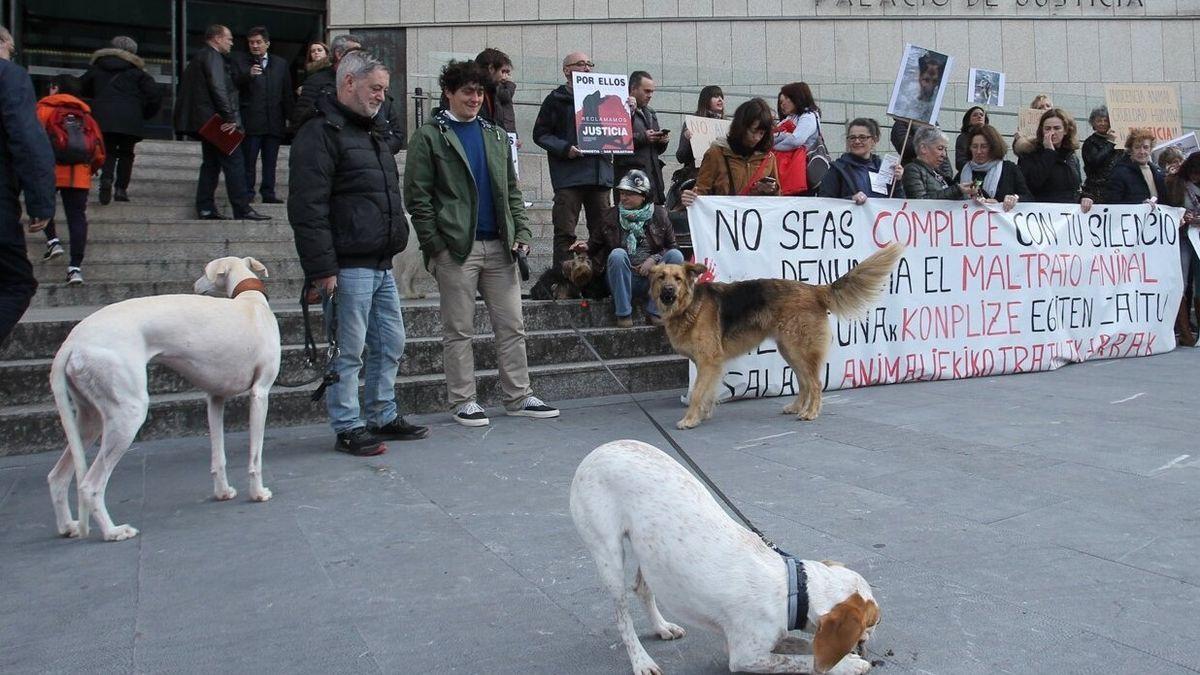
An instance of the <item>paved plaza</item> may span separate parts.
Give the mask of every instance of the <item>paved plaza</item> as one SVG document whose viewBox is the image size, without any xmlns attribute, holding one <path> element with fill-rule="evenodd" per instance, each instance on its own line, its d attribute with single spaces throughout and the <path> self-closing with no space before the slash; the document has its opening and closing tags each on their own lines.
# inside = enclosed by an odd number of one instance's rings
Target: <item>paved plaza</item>
<svg viewBox="0 0 1200 675">
<path fill-rule="evenodd" d="M 394 443 L 383 457 L 359 459 L 331 452 L 332 436 L 325 426 L 270 430 L 264 472 L 275 499 L 263 505 L 246 501 L 245 433 L 229 434 L 230 478 L 242 494 L 229 504 L 212 501 L 206 438 L 139 443 L 116 470 L 107 497 L 113 518 L 142 529 L 139 537 L 119 543 L 59 539 L 44 480 L 58 453 L 0 458 L 0 672 L 533 673 L 625 673 L 630 666 L 615 629 L 613 610 L 569 517 L 566 497 L 575 466 L 590 450 L 609 439 L 634 438 L 668 447 L 628 398 L 565 401 L 562 418 L 548 421 L 494 417 L 491 429 L 464 429 L 442 414 L 416 418 L 435 427 L 426 442 Z M 783 547 L 803 557 L 842 560 L 872 582 L 884 616 L 868 651 L 880 674 L 1113 673 L 1200 673 L 1200 450 L 1196 446 L 1200 352 L 1184 349 L 1156 357 L 1080 364 L 1049 373 L 830 392 L 820 420 L 804 424 L 779 414 L 779 398 L 720 405 L 712 421 L 676 437 L 744 511 Z M 727 673 L 724 646 L 697 626 L 680 642 L 656 641 L 638 607 L 634 617 L 648 651 L 669 674 Z M 652 414 L 671 429 L 682 409 L 678 391 L 639 395 Z"/>
</svg>

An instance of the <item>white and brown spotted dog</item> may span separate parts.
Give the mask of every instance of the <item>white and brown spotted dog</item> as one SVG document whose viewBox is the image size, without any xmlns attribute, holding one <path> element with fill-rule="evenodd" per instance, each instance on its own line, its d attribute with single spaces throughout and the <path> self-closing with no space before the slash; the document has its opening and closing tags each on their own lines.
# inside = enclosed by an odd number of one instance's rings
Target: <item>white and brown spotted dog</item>
<svg viewBox="0 0 1200 675">
<path fill-rule="evenodd" d="M 721 634 L 727 644 L 730 670 L 757 673 L 827 673 L 845 675 L 866 673 L 872 665 L 853 651 L 867 643 L 881 615 L 869 584 L 859 574 L 836 563 L 801 560 L 802 593 L 807 593 L 807 612 L 800 618 L 804 630 L 813 634 L 811 655 L 775 653 L 789 633 L 789 571 L 784 558 L 751 532 L 732 520 L 694 475 L 657 448 L 636 440 L 619 440 L 598 447 L 580 463 L 570 489 L 570 509 L 575 525 L 596 563 L 603 584 L 615 598 L 618 628 L 636 675 L 661 675 L 662 671 L 641 645 L 631 621 L 625 585 L 628 571 L 635 577 L 633 589 L 644 605 L 655 633 L 664 640 L 683 638 L 685 629 L 665 620 L 656 604 L 658 598 L 683 620 Z M 625 541 L 633 556 L 624 554 Z"/>
</svg>

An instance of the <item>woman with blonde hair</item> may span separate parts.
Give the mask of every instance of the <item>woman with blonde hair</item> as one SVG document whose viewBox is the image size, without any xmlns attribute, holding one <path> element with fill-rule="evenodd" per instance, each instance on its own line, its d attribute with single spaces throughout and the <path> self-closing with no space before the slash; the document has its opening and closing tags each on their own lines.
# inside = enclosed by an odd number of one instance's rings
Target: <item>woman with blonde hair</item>
<svg viewBox="0 0 1200 675">
<path fill-rule="evenodd" d="M 1036 139 L 1026 138 L 1019 130 L 1014 134 L 1013 141 L 1013 152 L 1019 156 L 1035 151 L 1037 148 L 1037 143 Z M 1044 93 L 1040 93 L 1035 96 L 1031 102 L 1029 108 L 1036 110 L 1047 111 L 1055 107 L 1049 95 Z"/>
</svg>

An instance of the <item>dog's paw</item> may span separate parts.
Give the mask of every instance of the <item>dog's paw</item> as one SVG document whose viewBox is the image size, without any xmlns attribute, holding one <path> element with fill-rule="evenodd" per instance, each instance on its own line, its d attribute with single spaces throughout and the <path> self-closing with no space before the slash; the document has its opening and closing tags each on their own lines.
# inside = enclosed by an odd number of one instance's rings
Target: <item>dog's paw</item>
<svg viewBox="0 0 1200 675">
<path fill-rule="evenodd" d="M 226 501 L 234 499 L 238 494 L 236 489 L 231 486 L 225 486 L 227 487 L 214 489 L 214 498 L 218 501 Z"/>
<path fill-rule="evenodd" d="M 697 427 L 701 420 L 689 417 L 685 417 L 676 423 L 676 427 L 681 430 L 691 429 L 692 428 Z"/>
<path fill-rule="evenodd" d="M 670 622 L 664 622 L 663 625 L 657 628 L 656 632 L 659 638 L 663 640 L 672 640 L 679 639 L 685 636 L 686 630 L 680 626 Z"/>
<path fill-rule="evenodd" d="M 644 659 L 640 659 L 632 663 L 632 672 L 636 675 L 664 675 L 663 671 L 647 654 Z"/>
<path fill-rule="evenodd" d="M 59 535 L 65 538 L 79 538 L 81 534 L 80 532 L 79 523 L 77 520 L 66 521 L 64 525 L 59 527 Z"/>
<path fill-rule="evenodd" d="M 123 541 L 135 537 L 140 532 L 135 528 L 126 524 L 116 526 L 104 534 L 105 541 Z"/>
<path fill-rule="evenodd" d="M 782 409 L 782 414 L 793 415 L 798 415 L 801 409 L 801 407 L 797 402 L 793 401 Z"/>
<path fill-rule="evenodd" d="M 265 502 L 271 499 L 273 495 L 272 491 L 265 487 L 263 487 L 257 490 L 252 490 L 251 495 L 251 500 L 257 502 Z"/>
<path fill-rule="evenodd" d="M 868 672 L 872 667 L 870 662 L 855 654 L 848 654 L 832 669 L 828 671 L 828 675 L 862 675 Z"/>
</svg>

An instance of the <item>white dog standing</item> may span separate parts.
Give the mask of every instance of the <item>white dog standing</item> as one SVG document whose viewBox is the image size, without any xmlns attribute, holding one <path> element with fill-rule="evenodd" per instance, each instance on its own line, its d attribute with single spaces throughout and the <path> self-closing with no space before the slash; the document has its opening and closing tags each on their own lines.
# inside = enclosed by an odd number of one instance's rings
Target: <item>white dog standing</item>
<svg viewBox="0 0 1200 675">
<path fill-rule="evenodd" d="M 862 674 L 872 666 L 852 650 L 865 644 L 879 620 L 879 610 L 868 583 L 858 574 L 838 564 L 799 560 L 797 602 L 798 627 L 814 633 L 811 655 L 773 653 L 788 634 L 790 575 L 785 559 L 757 536 L 731 519 L 695 477 L 661 450 L 639 441 L 621 440 L 599 446 L 580 463 L 570 489 L 570 510 L 579 533 L 596 562 L 602 583 L 615 598 L 618 629 L 637 675 L 661 675 L 661 671 L 639 641 L 630 616 L 625 585 L 627 571 L 636 575 L 633 590 L 643 603 L 656 635 L 667 640 L 683 637 L 684 629 L 665 620 L 656 605 L 656 596 L 685 620 L 719 633 L 728 645 L 730 670 L 759 673 L 807 673 Z M 624 542 L 629 544 L 633 559 L 625 555 Z"/>
<path fill-rule="evenodd" d="M 105 505 L 105 490 L 114 468 L 133 441 L 148 413 L 147 365 L 153 361 L 171 368 L 207 394 L 214 496 L 219 500 L 233 499 L 237 493 L 227 480 L 223 421 L 225 399 L 250 391 L 250 498 L 255 501 L 268 501 L 272 493 L 262 484 L 262 452 L 269 391 L 279 371 L 281 350 L 278 323 L 268 304 L 263 285 L 256 275 L 267 276 L 267 268 L 254 258 L 226 257 L 211 261 L 194 287 L 197 293 L 223 296 L 171 295 L 136 298 L 109 305 L 88 316 L 73 329 L 56 354 L 50 373 L 51 386 L 67 440 L 67 449 L 47 477 L 60 535 L 86 538 L 91 510 L 105 540 L 117 541 L 136 536 L 138 530 L 128 525 L 114 525 Z M 79 494 L 79 520 L 72 520 L 67 497 L 73 470 Z M 99 438 L 101 446 L 89 470 L 86 464 L 85 449 Z"/>
</svg>

